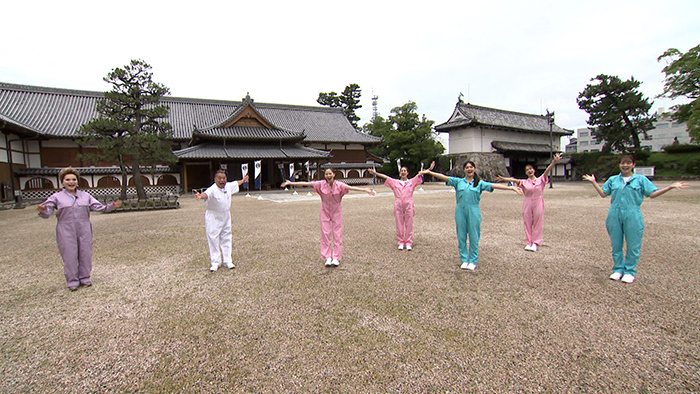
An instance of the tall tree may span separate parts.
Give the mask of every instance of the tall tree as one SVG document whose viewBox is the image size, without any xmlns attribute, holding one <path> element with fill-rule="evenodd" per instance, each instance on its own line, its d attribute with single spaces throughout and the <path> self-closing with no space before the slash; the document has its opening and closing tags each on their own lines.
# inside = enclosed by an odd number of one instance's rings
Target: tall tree
<svg viewBox="0 0 700 394">
<path fill-rule="evenodd" d="M 604 142 L 603 152 L 609 153 L 613 150 L 622 152 L 637 151 L 641 150 L 640 133 L 647 137 L 647 131 L 653 128 L 653 117 L 648 114 L 652 104 L 638 90 L 641 83 L 633 78 L 623 82 L 619 77 L 601 74 L 590 80 L 596 82 L 588 85 L 579 95 L 577 101 L 579 108 L 589 113 L 588 125 L 592 126 L 597 142 Z"/>
<path fill-rule="evenodd" d="M 172 153 L 168 140 L 172 139 L 172 129 L 170 124 L 161 120 L 168 116 L 169 107 L 160 104 L 160 98 L 169 93 L 169 89 L 163 85 L 152 81 L 151 66 L 142 60 L 132 60 L 127 66 L 114 69 L 103 79 L 112 85 L 112 90 L 104 94 L 105 98 L 97 103 L 98 117 L 80 127 L 79 134 L 83 135 L 80 143 L 97 147 L 97 153 L 85 155 L 85 159 L 92 162 L 109 161 L 118 162 L 122 173 L 122 183 L 121 198 L 126 199 L 128 165 L 130 165 L 135 187 L 139 200 L 146 200 L 146 195 L 141 176 L 141 165 L 152 165 L 158 163 L 173 163 L 177 160 Z"/>
<path fill-rule="evenodd" d="M 672 110 L 671 117 L 674 121 L 681 122 L 685 122 L 692 140 L 696 142 L 700 143 L 700 45 L 688 50 L 685 54 L 674 48 L 670 48 L 659 57 L 658 61 L 664 59 L 668 62 L 666 67 L 662 70 L 666 75 L 665 80 L 664 91 L 659 97 L 668 97 L 672 99 L 680 97 L 685 97 L 692 100 L 690 103 L 675 105 L 670 108 Z"/>
<path fill-rule="evenodd" d="M 417 112 L 417 106 L 415 102 L 410 101 L 403 105 L 393 108 L 389 117 L 385 119 L 378 115 L 374 117 L 370 123 L 365 124 L 364 128 L 369 134 L 383 138 L 384 144 L 372 149 L 373 153 L 390 160 L 388 167 L 381 170 L 385 173 L 392 175 L 398 174 L 398 169 L 395 161 L 400 158 L 402 165 L 407 167 L 410 172 L 414 173 L 420 170 L 420 163 L 429 164 L 430 160 L 443 152 L 445 147 L 437 139 L 437 135 L 432 128 L 434 121 L 427 119 L 425 115 L 419 116 Z"/>
<path fill-rule="evenodd" d="M 356 114 L 356 110 L 362 107 L 360 104 L 361 90 L 359 85 L 353 83 L 345 87 L 342 93 L 339 96 L 336 92 L 320 93 L 317 102 L 322 105 L 326 106 L 342 108 L 346 117 L 357 130 L 358 126 L 357 122 L 361 119 Z"/>
</svg>

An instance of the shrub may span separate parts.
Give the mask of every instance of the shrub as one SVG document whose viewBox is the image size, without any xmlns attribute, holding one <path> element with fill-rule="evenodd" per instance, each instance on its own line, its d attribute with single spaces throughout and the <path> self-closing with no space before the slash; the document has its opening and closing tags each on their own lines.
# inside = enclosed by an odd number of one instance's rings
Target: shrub
<svg viewBox="0 0 700 394">
<path fill-rule="evenodd" d="M 667 145 L 662 149 L 667 153 L 672 154 L 679 153 L 683 153 L 700 152 L 700 144 L 677 144 L 675 145 Z"/>
<path fill-rule="evenodd" d="M 686 163 L 685 170 L 686 173 L 694 175 L 700 175 L 700 158 L 695 158 L 690 160 Z"/>
</svg>

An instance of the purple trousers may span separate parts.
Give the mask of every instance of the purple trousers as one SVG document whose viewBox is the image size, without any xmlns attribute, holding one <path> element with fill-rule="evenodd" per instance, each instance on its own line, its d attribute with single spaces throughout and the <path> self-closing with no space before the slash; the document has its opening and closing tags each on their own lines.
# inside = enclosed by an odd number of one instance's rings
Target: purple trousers
<svg viewBox="0 0 700 394">
<path fill-rule="evenodd" d="M 58 248 L 64 264 L 64 273 L 68 287 L 77 286 L 81 284 L 91 283 L 92 256 L 93 236 L 91 223 L 88 221 L 83 222 L 70 222 L 66 223 L 58 222 L 56 229 L 56 236 Z"/>
</svg>

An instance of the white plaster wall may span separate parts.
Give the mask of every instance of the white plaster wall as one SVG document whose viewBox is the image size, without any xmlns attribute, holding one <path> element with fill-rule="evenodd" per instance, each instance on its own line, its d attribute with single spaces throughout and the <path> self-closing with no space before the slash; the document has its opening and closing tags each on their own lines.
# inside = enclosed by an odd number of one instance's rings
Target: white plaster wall
<svg viewBox="0 0 700 394">
<path fill-rule="evenodd" d="M 518 143 L 539 144 L 550 144 L 550 137 L 548 134 L 536 133 L 516 132 L 504 130 L 481 128 L 467 128 L 451 131 L 449 134 L 449 154 L 456 154 L 474 152 L 488 153 L 493 151 L 492 143 L 494 140 Z M 560 137 L 553 136 L 552 140 L 555 146 L 559 146 Z"/>
</svg>

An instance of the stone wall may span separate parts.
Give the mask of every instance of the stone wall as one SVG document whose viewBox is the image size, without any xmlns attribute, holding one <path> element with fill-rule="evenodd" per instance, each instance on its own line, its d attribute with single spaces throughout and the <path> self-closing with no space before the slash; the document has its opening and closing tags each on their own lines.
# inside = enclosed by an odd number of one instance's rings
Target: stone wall
<svg viewBox="0 0 700 394">
<path fill-rule="evenodd" d="M 449 155 L 454 158 L 453 167 L 453 172 L 452 176 L 464 176 L 463 170 L 464 164 L 468 161 L 474 162 L 478 174 L 480 178 L 489 182 L 494 182 L 496 175 L 509 176 L 506 166 L 505 159 L 503 155 L 499 153 L 490 153 L 472 152 L 455 155 Z"/>
</svg>

